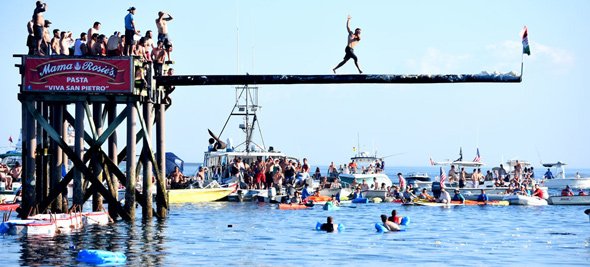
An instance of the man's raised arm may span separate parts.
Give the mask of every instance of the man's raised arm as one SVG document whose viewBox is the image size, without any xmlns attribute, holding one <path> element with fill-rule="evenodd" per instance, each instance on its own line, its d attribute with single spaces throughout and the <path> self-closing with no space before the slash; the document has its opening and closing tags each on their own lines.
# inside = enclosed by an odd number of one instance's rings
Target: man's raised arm
<svg viewBox="0 0 590 267">
<path fill-rule="evenodd" d="M 349 34 L 352 33 L 352 32 L 349 26 L 349 23 L 351 19 L 351 17 L 349 14 L 348 16 L 346 25 L 347 31 Z"/>
</svg>

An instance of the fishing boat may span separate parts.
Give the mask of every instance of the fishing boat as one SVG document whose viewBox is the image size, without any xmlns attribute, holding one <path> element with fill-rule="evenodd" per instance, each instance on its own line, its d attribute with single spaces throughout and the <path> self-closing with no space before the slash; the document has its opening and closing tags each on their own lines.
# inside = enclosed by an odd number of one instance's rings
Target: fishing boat
<svg viewBox="0 0 590 267">
<path fill-rule="evenodd" d="M 544 177 L 543 181 L 542 181 L 545 186 L 552 189 L 562 189 L 569 185 L 570 188 L 585 189 L 590 189 L 590 177 L 572 177 L 566 178 L 565 173 L 565 163 L 559 161 L 555 163 L 543 163 L 542 165 L 550 170 L 551 168 L 555 169 L 556 173 L 555 177 Z"/>
<path fill-rule="evenodd" d="M 170 204 L 190 203 L 207 202 L 211 202 L 219 200 L 224 198 L 233 193 L 237 190 L 237 183 L 233 183 L 228 185 L 222 186 L 212 181 L 206 188 L 180 189 L 172 189 L 168 190 L 168 199 Z"/>
<path fill-rule="evenodd" d="M 554 205 L 590 205 L 590 196 L 581 196 L 578 195 L 574 196 L 550 196 L 548 200 L 549 204 Z"/>
<path fill-rule="evenodd" d="M 235 159 L 240 159 L 243 166 L 254 166 L 257 161 L 266 161 L 267 159 L 280 160 L 287 162 L 299 162 L 296 158 L 290 156 L 276 149 L 272 146 L 266 146 L 260 133 L 259 138 L 255 138 L 255 129 L 258 129 L 261 134 L 257 111 L 262 107 L 258 105 L 258 87 L 245 86 L 235 87 L 236 93 L 235 104 L 221 132 L 217 134 L 210 130 L 208 131 L 210 136 L 208 149 L 204 153 L 203 167 L 205 172 L 205 178 L 206 182 L 216 180 L 219 184 L 238 183 L 239 191 L 235 192 L 227 199 L 236 201 L 255 199 L 259 195 L 263 194 L 263 190 L 249 189 L 244 178 L 246 169 L 238 170 L 238 175 L 232 174 L 231 170 L 231 166 Z M 227 138 L 225 142 L 221 140 L 223 134 L 226 129 L 227 123 L 233 117 L 238 117 L 242 120 L 239 124 L 239 129 L 244 133 L 245 137 L 243 142 L 236 145 L 232 142 L 231 138 Z"/>
</svg>

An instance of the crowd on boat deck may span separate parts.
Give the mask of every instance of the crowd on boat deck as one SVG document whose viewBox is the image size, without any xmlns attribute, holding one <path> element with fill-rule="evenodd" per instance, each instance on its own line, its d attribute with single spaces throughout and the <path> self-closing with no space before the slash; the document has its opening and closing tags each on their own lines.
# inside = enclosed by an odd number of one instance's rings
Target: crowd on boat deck
<svg viewBox="0 0 590 267">
<path fill-rule="evenodd" d="M 13 182 L 21 182 L 22 168 L 18 160 L 12 168 L 4 164 L 0 163 L 0 181 L 4 182 L 4 189 L 7 190 L 13 190 L 13 185 L 12 187 Z"/>
<path fill-rule="evenodd" d="M 166 58 L 171 61 L 170 54 L 174 48 L 168 34 L 167 22 L 173 19 L 171 15 L 159 10 L 155 22 L 158 31 L 157 40 L 154 40 L 152 31 L 148 29 L 143 37 L 134 20 L 136 7 L 130 7 L 124 19 L 124 32 L 116 31 L 108 37 L 100 31 L 102 24 L 98 21 L 94 22 L 87 32 L 81 32 L 75 41 L 72 32 L 55 28 L 51 31 L 54 36 L 50 35 L 51 22 L 44 17 L 48 8 L 47 4 L 38 0 L 31 19 L 27 24 L 28 34 L 26 44 L 28 48 L 28 55 L 49 56 L 138 56 L 144 63 L 144 68 L 151 70 L 152 64 L 156 76 L 162 75 L 162 68 Z"/>
</svg>

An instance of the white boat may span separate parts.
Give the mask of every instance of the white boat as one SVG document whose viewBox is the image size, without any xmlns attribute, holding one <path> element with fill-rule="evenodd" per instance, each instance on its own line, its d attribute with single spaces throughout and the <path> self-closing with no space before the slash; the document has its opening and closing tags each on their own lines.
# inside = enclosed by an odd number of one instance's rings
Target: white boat
<svg viewBox="0 0 590 267">
<path fill-rule="evenodd" d="M 54 236 L 57 232 L 56 221 L 44 221 L 28 219 L 26 220 L 14 219 L 16 220 L 10 220 L 3 222 L 0 226 L 0 233 L 4 234 L 15 235 L 36 236 L 36 235 L 47 236 Z"/>
<path fill-rule="evenodd" d="M 100 211 L 98 212 L 85 212 L 81 213 L 83 221 L 82 219 L 84 225 L 106 225 L 110 223 L 111 219 L 108 213 L 106 212 Z"/>
<path fill-rule="evenodd" d="M 415 188 L 429 188 L 432 184 L 433 181 L 431 177 L 427 173 L 411 172 L 412 173 L 407 173 L 404 177 L 408 185 L 410 185 L 410 184 Z"/>
<path fill-rule="evenodd" d="M 512 195 L 508 195 L 503 198 L 503 200 L 507 201 L 512 205 L 517 205 L 536 206 L 541 206 L 548 205 L 548 204 L 547 200 L 534 196 L 529 196 L 513 194 Z"/>
<path fill-rule="evenodd" d="M 565 178 L 565 170 L 564 166 L 568 164 L 558 161 L 557 163 L 543 163 L 542 166 L 549 168 L 554 168 L 557 174 L 554 178 L 550 178 L 544 177 L 543 184 L 549 188 L 554 189 L 562 189 L 569 185 L 570 188 L 585 189 L 590 189 L 590 177 L 573 177 Z"/>
<path fill-rule="evenodd" d="M 574 196 L 550 196 L 548 200 L 549 204 L 554 205 L 590 205 L 590 196 L 581 196 L 578 195 Z"/>
<path fill-rule="evenodd" d="M 254 138 L 255 128 L 260 128 L 256 112 L 261 108 L 258 104 L 258 87 L 242 86 L 244 87 L 236 87 L 236 101 L 227 121 L 233 116 L 241 117 L 242 120 L 238 127 L 245 133 L 245 140 L 234 147 L 229 137 L 226 142 L 220 141 L 221 135 L 217 136 L 209 130 L 210 137 L 208 150 L 204 154 L 203 166 L 205 169 L 205 182 L 215 180 L 222 184 L 232 183 L 234 181 L 239 183 L 239 188 L 246 190 L 246 186 L 243 179 L 236 181 L 238 177 L 233 176 L 230 172 L 232 162 L 237 158 L 241 158 L 242 162 L 252 167 L 258 159 L 264 161 L 269 158 L 275 159 L 298 162 L 297 158 L 291 157 L 286 154 L 276 150 L 273 146 L 266 147 L 261 137 L 262 142 L 255 142 Z M 245 197 L 257 195 L 257 192 L 247 193 L 250 191 L 239 191 Z M 241 197 L 234 193 L 228 198 L 237 200 Z M 221 132 L 222 134 L 225 129 L 225 125 Z M 266 179 L 272 179 L 270 176 Z"/>
<path fill-rule="evenodd" d="M 60 213 L 58 214 L 37 214 L 33 216 L 29 216 L 28 220 L 31 219 L 46 222 L 54 222 L 57 229 L 57 233 L 68 233 L 74 230 L 80 229 L 83 227 L 82 218 L 82 213 Z"/>
</svg>

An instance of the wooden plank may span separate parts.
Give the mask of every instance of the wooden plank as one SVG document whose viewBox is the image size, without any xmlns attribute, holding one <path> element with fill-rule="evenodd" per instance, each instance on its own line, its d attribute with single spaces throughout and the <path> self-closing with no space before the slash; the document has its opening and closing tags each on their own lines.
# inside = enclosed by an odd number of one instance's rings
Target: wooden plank
<svg viewBox="0 0 590 267">
<path fill-rule="evenodd" d="M 270 84 L 377 84 L 415 84 L 438 83 L 520 83 L 522 80 L 522 76 L 503 74 L 498 75 L 490 74 L 410 74 L 406 75 L 392 74 L 354 74 L 336 75 L 331 75 L 185 75 L 163 76 L 155 77 L 157 81 L 157 86 L 165 86 L 212 85 L 247 85 Z"/>
</svg>

